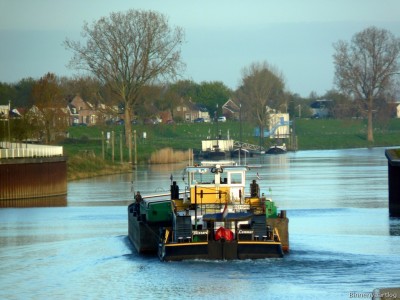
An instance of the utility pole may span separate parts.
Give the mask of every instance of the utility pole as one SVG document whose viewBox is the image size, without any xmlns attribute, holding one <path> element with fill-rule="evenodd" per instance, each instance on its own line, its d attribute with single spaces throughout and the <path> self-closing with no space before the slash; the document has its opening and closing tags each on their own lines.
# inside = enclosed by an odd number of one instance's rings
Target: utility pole
<svg viewBox="0 0 400 300">
<path fill-rule="evenodd" d="M 111 140 L 112 146 L 111 144 L 112 148 L 112 162 L 114 162 L 114 158 L 115 150 L 114 148 L 115 144 L 114 146 L 115 142 L 115 133 L 113 130 L 111 133 Z"/>
<path fill-rule="evenodd" d="M 219 149 L 219 140 L 220 136 L 219 131 L 218 112 L 218 103 L 216 106 L 215 119 L 217 127 L 217 146 Z"/>
<path fill-rule="evenodd" d="M 299 118 L 301 118 L 301 104 L 298 105 L 299 111 Z"/>
<path fill-rule="evenodd" d="M 136 130 L 134 130 L 134 137 L 135 153 L 135 165 L 137 165 L 137 141 L 136 134 Z"/>
<path fill-rule="evenodd" d="M 120 132 L 120 161 L 122 165 L 123 161 L 123 147 L 122 143 L 123 145 L 122 138 L 122 132 Z"/>
<path fill-rule="evenodd" d="M 105 157 L 105 144 L 104 146 L 105 140 L 104 131 L 102 131 L 102 157 L 104 161 Z"/>
</svg>

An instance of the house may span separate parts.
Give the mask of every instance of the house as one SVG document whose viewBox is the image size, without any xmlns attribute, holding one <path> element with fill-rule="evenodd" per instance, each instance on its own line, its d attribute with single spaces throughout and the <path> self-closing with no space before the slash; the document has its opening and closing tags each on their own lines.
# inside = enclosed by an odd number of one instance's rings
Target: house
<svg viewBox="0 0 400 300">
<path fill-rule="evenodd" d="M 180 103 L 173 109 L 172 113 L 174 117 L 174 118 L 178 118 L 186 122 L 192 122 L 196 119 L 199 118 L 204 118 L 204 120 L 208 121 L 210 120 L 210 116 L 208 111 L 205 106 L 198 104 L 193 103 L 190 98 L 188 101 L 181 98 Z"/>
<path fill-rule="evenodd" d="M 171 122 L 172 118 L 173 120 L 171 112 L 168 110 L 169 111 L 165 111 L 159 112 L 159 118 L 161 119 L 162 123 L 167 123 Z"/>
<path fill-rule="evenodd" d="M 240 105 L 236 104 L 232 99 L 228 99 L 222 107 L 222 111 L 223 115 L 233 120 L 239 120 L 240 116 Z"/>
<path fill-rule="evenodd" d="M 83 100 L 78 94 L 70 101 L 67 107 L 69 111 L 70 116 L 69 125 L 80 124 L 93 125 L 97 123 L 98 115 L 97 111 L 94 106 L 90 103 Z"/>
<path fill-rule="evenodd" d="M 82 113 L 86 113 L 85 110 L 75 110 L 79 116 L 74 116 L 75 119 L 78 118 L 78 120 L 86 118 L 86 121 L 89 120 L 90 122 L 77 122 L 82 124 L 83 123 L 87 125 L 104 124 L 108 123 L 112 124 L 117 122 L 124 118 L 124 111 L 119 109 L 121 108 L 117 105 L 109 106 L 102 103 L 98 103 L 97 105 L 93 105 L 88 102 L 86 102 L 91 109 L 91 115 L 84 117 L 86 116 Z"/>
<path fill-rule="evenodd" d="M 101 123 L 105 123 L 111 121 L 117 121 L 121 119 L 124 119 L 124 111 L 120 112 L 119 106 L 117 105 L 109 106 L 101 103 L 97 105 L 96 114 L 97 118 L 96 119 L 96 124 Z"/>
<path fill-rule="evenodd" d="M 205 121 L 206 122 L 210 121 L 210 117 L 209 113 L 207 109 L 204 105 L 196 104 L 194 108 L 197 113 L 198 117 L 196 118 L 203 118 Z"/>
<path fill-rule="evenodd" d="M 67 109 L 69 113 L 69 125 L 76 125 L 80 123 L 79 120 L 79 114 L 77 109 L 76 108 L 76 107 L 69 103 L 67 106 Z"/>
<path fill-rule="evenodd" d="M 183 120 L 190 119 L 190 117 L 189 110 L 190 112 L 189 105 L 186 103 L 185 103 L 184 99 L 181 98 L 179 104 L 173 108 L 173 112 L 172 113 L 174 117 L 174 118 Z"/>
</svg>

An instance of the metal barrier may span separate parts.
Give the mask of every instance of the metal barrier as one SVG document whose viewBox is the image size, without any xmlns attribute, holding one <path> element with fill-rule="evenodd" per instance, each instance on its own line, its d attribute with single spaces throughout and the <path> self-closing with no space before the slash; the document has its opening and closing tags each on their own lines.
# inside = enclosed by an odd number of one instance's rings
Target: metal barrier
<svg viewBox="0 0 400 300">
<path fill-rule="evenodd" d="M 0 142 L 0 159 L 26 158 L 33 157 L 48 157 L 63 156 L 63 147 L 61 146 L 39 145 L 35 144 L 15 143 L 5 142 Z"/>
</svg>

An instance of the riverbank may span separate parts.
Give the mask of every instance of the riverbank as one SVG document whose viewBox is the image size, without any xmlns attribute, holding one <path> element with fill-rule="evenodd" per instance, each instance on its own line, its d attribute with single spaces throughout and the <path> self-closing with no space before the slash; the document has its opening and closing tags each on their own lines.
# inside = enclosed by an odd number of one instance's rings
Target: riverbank
<svg viewBox="0 0 400 300">
<path fill-rule="evenodd" d="M 135 167 L 132 163 L 126 162 L 111 162 L 101 158 L 92 152 L 83 151 L 78 154 L 73 156 L 68 160 L 67 167 L 67 180 L 70 181 L 93 177 L 100 176 L 131 172 Z M 192 154 L 188 151 L 173 150 L 172 148 L 164 148 L 159 151 L 152 153 L 148 163 L 151 164 L 176 163 L 187 160 Z"/>
<path fill-rule="evenodd" d="M 132 171 L 132 164 L 128 163 L 129 159 L 128 149 L 124 146 L 123 126 L 109 126 L 81 127 L 69 127 L 69 138 L 62 143 L 65 153 L 69 158 L 68 163 L 68 180 L 74 180 L 89 177 L 127 172 Z M 400 145 L 400 119 L 392 119 L 384 123 L 376 121 L 374 129 L 374 143 L 368 142 L 366 138 L 367 126 L 366 122 L 360 119 L 342 120 L 320 119 L 297 119 L 292 122 L 292 132 L 297 138 L 298 150 L 346 149 L 351 148 L 389 147 Z M 229 138 L 251 144 L 260 145 L 260 138 L 254 136 L 254 126 L 246 123 L 241 126 L 239 122 L 230 121 L 216 124 L 206 123 L 165 124 L 149 125 L 133 125 L 133 129 L 136 134 L 137 148 L 137 156 L 135 160 L 134 151 L 131 159 L 139 164 L 148 164 L 156 152 L 162 149 L 169 148 L 179 151 L 186 151 L 190 149 L 200 149 L 202 140 L 215 136 L 219 131 L 224 138 Z M 277 141 L 265 137 L 263 144 L 266 148 Z M 114 132 L 114 145 L 105 137 L 110 136 Z M 158 159 L 156 163 L 163 163 L 163 159 Z"/>
<path fill-rule="evenodd" d="M 387 147 L 400 145 L 400 119 L 392 119 L 385 122 L 375 122 L 374 129 L 374 142 L 372 143 L 367 141 L 367 122 L 359 119 L 342 120 L 326 119 L 304 119 L 300 120 L 296 120 L 294 129 L 298 138 L 298 144 L 299 150 L 313 150 L 336 149 L 362 148 L 383 147 Z"/>
<path fill-rule="evenodd" d="M 67 165 L 67 180 L 70 181 L 99 176 L 109 175 L 121 173 L 127 173 L 132 171 L 132 164 L 126 163 L 113 163 L 102 159 L 102 158 L 91 155 L 90 156 L 84 155 L 76 155 L 69 158 Z"/>
</svg>

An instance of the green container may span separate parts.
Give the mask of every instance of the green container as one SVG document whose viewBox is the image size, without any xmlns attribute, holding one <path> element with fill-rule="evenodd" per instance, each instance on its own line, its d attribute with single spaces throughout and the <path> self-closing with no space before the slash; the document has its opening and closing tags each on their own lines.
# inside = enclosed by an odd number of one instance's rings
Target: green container
<svg viewBox="0 0 400 300">
<path fill-rule="evenodd" d="M 270 201 L 266 201 L 265 203 L 266 211 L 266 217 L 269 218 L 277 218 L 277 208 L 274 203 L 275 202 Z"/>
<path fill-rule="evenodd" d="M 151 202 L 147 203 L 146 212 L 146 218 L 147 222 L 162 222 L 171 221 L 172 215 L 171 200 L 166 200 L 168 201 L 163 201 Z"/>
</svg>

